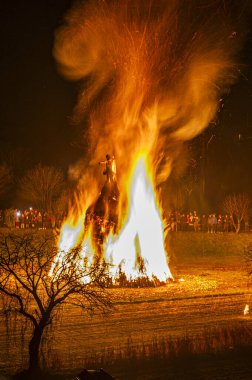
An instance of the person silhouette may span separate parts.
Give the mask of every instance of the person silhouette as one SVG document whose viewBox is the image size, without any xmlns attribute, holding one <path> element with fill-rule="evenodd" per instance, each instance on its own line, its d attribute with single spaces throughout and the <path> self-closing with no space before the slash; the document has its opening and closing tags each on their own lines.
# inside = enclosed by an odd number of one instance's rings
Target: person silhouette
<svg viewBox="0 0 252 380">
<path fill-rule="evenodd" d="M 105 165 L 105 169 L 103 172 L 103 174 L 107 176 L 107 180 L 108 182 L 115 181 L 116 179 L 116 164 L 114 156 L 111 157 L 109 154 L 106 154 L 106 160 L 104 161 L 99 162 L 99 165 Z"/>
</svg>

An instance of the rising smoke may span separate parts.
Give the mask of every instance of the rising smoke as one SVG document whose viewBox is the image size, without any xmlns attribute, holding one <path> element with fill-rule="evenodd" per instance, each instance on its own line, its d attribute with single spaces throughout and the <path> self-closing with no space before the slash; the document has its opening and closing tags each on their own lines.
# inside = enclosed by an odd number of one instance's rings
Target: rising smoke
<svg viewBox="0 0 252 380">
<path fill-rule="evenodd" d="M 219 99 L 237 78 L 238 53 L 245 34 L 241 31 L 245 12 L 245 2 L 216 0 L 91 0 L 77 2 L 65 17 L 64 25 L 56 32 L 55 39 L 54 54 L 60 71 L 67 79 L 84 83 L 74 111 L 74 119 L 79 123 L 84 116 L 89 118 L 89 165 L 94 168 L 107 152 L 115 155 L 120 172 L 119 180 L 123 181 L 137 152 L 143 150 L 147 151 L 156 174 L 156 185 L 167 179 L 184 143 L 201 133 L 215 115 L 219 104 Z"/>
</svg>

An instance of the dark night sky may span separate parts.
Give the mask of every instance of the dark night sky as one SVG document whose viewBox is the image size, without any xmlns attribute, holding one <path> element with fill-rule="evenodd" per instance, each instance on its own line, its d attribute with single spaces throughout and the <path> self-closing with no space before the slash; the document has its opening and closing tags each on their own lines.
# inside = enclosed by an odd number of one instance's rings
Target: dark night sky
<svg viewBox="0 0 252 380">
<path fill-rule="evenodd" d="M 19 147 L 24 149 L 21 155 L 27 156 L 31 165 L 38 162 L 56 165 L 65 169 L 81 155 L 82 151 L 76 148 L 74 143 L 77 138 L 76 130 L 69 121 L 77 96 L 78 84 L 67 82 L 57 71 L 55 62 L 52 56 L 52 50 L 55 30 L 63 20 L 63 15 L 71 5 L 72 0 L 3 0 L 0 5 L 1 23 L 1 48 L 0 71 L 1 80 L 0 93 L 0 121 L 1 129 L 0 136 L 2 161 L 8 150 L 12 151 Z M 206 137 L 214 135 L 208 148 L 207 157 L 206 173 L 209 183 L 214 181 L 216 185 L 211 187 L 208 194 L 215 193 L 221 187 L 224 192 L 245 190 L 252 193 L 251 174 L 252 152 L 252 132 L 251 128 L 252 118 L 252 38 L 248 38 L 246 45 L 241 54 L 241 75 L 237 84 L 233 86 L 229 95 L 225 97 L 224 106 L 218 117 L 218 122 L 216 126 L 211 126 Z"/>
<path fill-rule="evenodd" d="M 65 167 L 76 158 L 76 149 L 70 145 L 73 139 L 73 129 L 70 125 L 69 120 L 76 97 L 77 85 L 68 82 L 58 74 L 52 54 L 52 49 L 55 29 L 61 23 L 64 14 L 71 4 L 70 0 L 45 0 L 31 1 L 31 0 L 2 1 L 0 6 L 1 20 L 1 53 L 0 68 L 1 82 L 0 97 L 1 101 L 0 118 L 1 131 L 0 135 L 2 150 L 11 149 L 18 147 L 24 148 L 24 153 L 31 157 L 33 162 L 50 163 Z"/>
</svg>

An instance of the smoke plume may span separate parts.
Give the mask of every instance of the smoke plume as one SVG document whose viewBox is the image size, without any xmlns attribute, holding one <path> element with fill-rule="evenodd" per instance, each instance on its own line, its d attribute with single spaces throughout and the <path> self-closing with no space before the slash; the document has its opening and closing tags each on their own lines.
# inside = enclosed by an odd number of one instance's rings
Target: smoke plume
<svg viewBox="0 0 252 380">
<path fill-rule="evenodd" d="M 120 174 L 119 180 L 124 179 L 137 152 L 144 150 L 148 154 L 156 174 L 156 184 L 162 183 L 169 176 L 173 163 L 179 155 L 184 142 L 193 138 L 203 131 L 216 114 L 220 98 L 237 78 L 237 57 L 244 34 L 241 30 L 245 2 L 217 0 L 208 1 L 202 0 L 92 0 L 77 2 L 65 17 L 65 22 L 55 35 L 54 55 L 61 73 L 70 80 L 79 81 L 83 84 L 74 112 L 75 119 L 79 122 L 84 116 L 89 118 L 89 136 L 90 142 L 89 157 L 90 167 L 94 167 L 108 153 L 115 155 Z"/>
</svg>

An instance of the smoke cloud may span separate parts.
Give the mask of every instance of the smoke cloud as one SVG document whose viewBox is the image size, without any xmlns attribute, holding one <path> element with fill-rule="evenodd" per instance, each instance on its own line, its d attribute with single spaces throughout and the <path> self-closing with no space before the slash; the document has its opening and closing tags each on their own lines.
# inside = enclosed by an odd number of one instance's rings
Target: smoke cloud
<svg viewBox="0 0 252 380">
<path fill-rule="evenodd" d="M 78 123 L 87 114 L 89 118 L 89 136 L 90 140 L 89 161 L 92 168 L 108 153 L 115 155 L 120 174 L 119 180 L 124 180 L 137 152 L 143 150 L 147 151 L 156 174 L 156 185 L 167 179 L 185 141 L 192 139 L 203 131 L 216 114 L 220 98 L 234 82 L 237 77 L 238 54 L 244 37 L 242 30 L 245 2 L 230 1 L 180 0 L 141 0 L 92 0 L 78 3 L 66 14 L 64 24 L 55 34 L 54 54 L 60 71 L 67 79 L 84 83 L 73 115 Z"/>
</svg>

